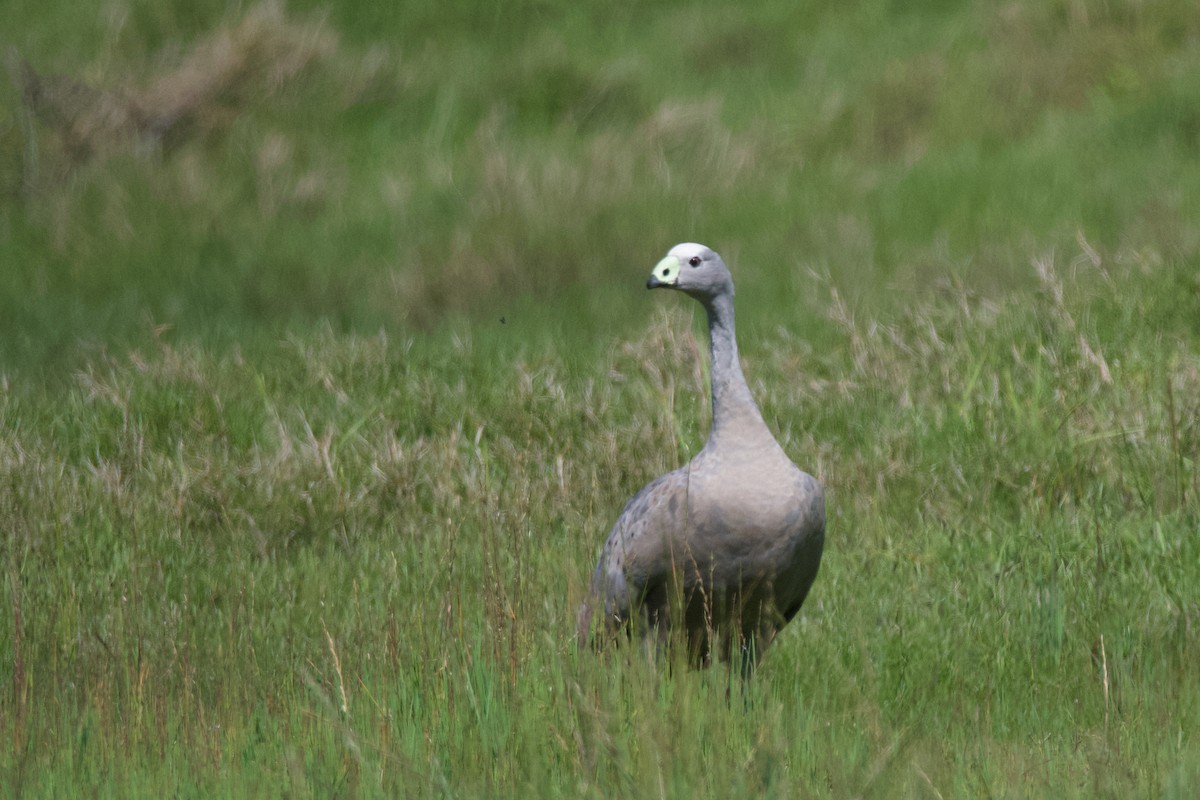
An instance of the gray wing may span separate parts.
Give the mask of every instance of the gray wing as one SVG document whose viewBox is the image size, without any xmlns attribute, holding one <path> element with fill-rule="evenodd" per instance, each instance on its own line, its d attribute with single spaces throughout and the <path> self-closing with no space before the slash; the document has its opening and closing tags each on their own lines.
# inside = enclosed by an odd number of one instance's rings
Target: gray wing
<svg viewBox="0 0 1200 800">
<path fill-rule="evenodd" d="M 602 608 L 606 626 L 628 620 L 632 611 L 642 600 L 647 591 L 667 578 L 671 570 L 671 544 L 687 526 L 688 502 L 688 471 L 686 467 L 663 475 L 649 483 L 630 499 L 609 534 L 592 577 L 589 594 L 579 612 L 578 633 L 581 643 L 586 643 L 595 612 Z"/>
</svg>

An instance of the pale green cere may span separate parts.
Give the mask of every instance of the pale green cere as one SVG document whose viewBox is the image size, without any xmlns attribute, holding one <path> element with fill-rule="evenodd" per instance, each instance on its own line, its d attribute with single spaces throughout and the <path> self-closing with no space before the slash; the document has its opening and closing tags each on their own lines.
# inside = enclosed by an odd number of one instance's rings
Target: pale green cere
<svg viewBox="0 0 1200 800">
<path fill-rule="evenodd" d="M 652 275 L 662 284 L 671 285 L 675 285 L 677 281 L 681 266 L 679 259 L 673 255 L 668 255 L 658 262 L 654 268 Z"/>
</svg>

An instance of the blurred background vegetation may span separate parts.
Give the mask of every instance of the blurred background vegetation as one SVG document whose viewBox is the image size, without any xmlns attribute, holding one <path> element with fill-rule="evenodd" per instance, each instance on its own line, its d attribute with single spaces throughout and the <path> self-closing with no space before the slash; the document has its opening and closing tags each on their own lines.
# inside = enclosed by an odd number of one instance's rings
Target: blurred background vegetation
<svg viewBox="0 0 1200 800">
<path fill-rule="evenodd" d="M 190 0 L 4 0 L 0 89 L 0 564 L 0 795 L 207 796 L 930 796 L 1188 797 L 1200 783 L 1200 536 L 1200 17 L 1192 0 L 892 0 L 769 2 Z M 741 705 L 724 703 L 727 675 L 668 670 L 632 650 L 600 659 L 573 646 L 574 608 L 608 527 L 632 491 L 698 450 L 707 430 L 702 321 L 693 303 L 642 290 L 649 266 L 679 240 L 704 241 L 724 254 L 738 281 L 740 346 L 753 389 L 785 449 L 829 488 L 828 552 L 809 604 L 772 649 Z"/>
<path fill-rule="evenodd" d="M 85 16 L 64 1 L 9 0 L 5 11 L 10 80 L 0 83 L 0 354 L 7 367 L 75 365 L 82 354 L 168 336 L 246 346 L 319 323 L 343 331 L 435 331 L 449 320 L 530 320 L 526 337 L 621 330 L 630 290 L 657 254 L 678 240 L 701 240 L 723 250 L 739 275 L 739 293 L 776 320 L 818 295 L 813 283 L 828 280 L 856 305 L 903 304 L 932 287 L 958 281 L 983 289 L 1033 281 L 1032 254 L 1078 251 L 1077 238 L 1108 254 L 1141 254 L 1195 267 L 1200 219 L 1200 17 L 1188 2 L 798 2 L 736 6 L 719 3 L 395 2 L 107 2 Z"/>
</svg>

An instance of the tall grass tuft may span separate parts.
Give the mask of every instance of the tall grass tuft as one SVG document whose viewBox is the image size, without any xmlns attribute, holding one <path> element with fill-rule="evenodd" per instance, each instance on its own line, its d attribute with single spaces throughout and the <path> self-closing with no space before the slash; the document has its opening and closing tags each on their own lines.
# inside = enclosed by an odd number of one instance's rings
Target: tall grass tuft
<svg viewBox="0 0 1200 800">
<path fill-rule="evenodd" d="M 1200 283 L 1197 279 L 1197 17 L 1187 3 L 765 4 L 735 12 L 709 4 L 330 4 L 118 3 L 93 16 L 57 0 L 12 0 L 4 18 L 20 49 L 0 90 L 0 753 L 0 796 L 211 796 L 600 797 L 1195 796 L 1200 700 L 1194 665 L 1200 657 Z M 740 347 L 752 388 L 785 450 L 828 487 L 828 553 L 810 599 L 738 697 L 725 670 L 690 671 L 629 645 L 599 656 L 573 642 L 574 615 L 600 544 L 630 493 L 699 450 L 709 425 L 702 321 L 688 304 L 645 296 L 645 270 L 667 246 L 691 238 L 719 248 L 737 274 Z"/>
</svg>

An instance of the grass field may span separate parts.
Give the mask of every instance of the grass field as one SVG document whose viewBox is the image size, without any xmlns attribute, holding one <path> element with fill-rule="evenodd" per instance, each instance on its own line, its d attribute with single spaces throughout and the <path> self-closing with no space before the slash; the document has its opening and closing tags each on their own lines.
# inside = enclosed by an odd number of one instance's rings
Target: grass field
<svg viewBox="0 0 1200 800">
<path fill-rule="evenodd" d="M 0 797 L 1145 797 L 1194 798 L 1200 790 L 1200 84 L 1200 17 L 1186 0 L 760 4 L 583 2 L 114 2 L 89 15 L 64 0 L 8 0 L 0 45 L 13 46 L 0 105 Z M 650 266 L 676 241 L 700 240 L 723 253 L 737 278 L 742 361 L 768 421 L 793 459 L 828 487 L 826 559 L 807 605 L 732 703 L 727 670 L 674 670 L 632 647 L 601 656 L 575 650 L 573 617 L 602 540 L 629 494 L 703 445 L 708 411 L 703 317 L 688 299 L 642 290 Z"/>
</svg>

